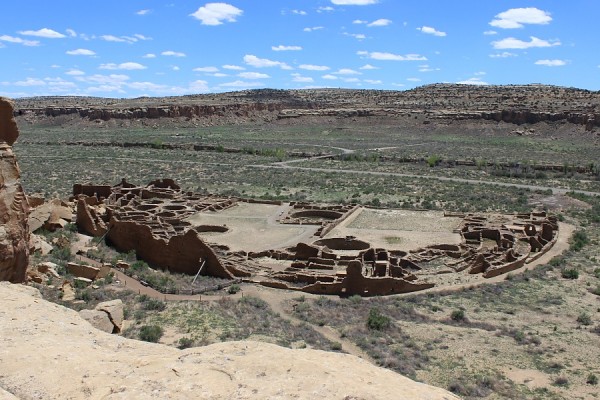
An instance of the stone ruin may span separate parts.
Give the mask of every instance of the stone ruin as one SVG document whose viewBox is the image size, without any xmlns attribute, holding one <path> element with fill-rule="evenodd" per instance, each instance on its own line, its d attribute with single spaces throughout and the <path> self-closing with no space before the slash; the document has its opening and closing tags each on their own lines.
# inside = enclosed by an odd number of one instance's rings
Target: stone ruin
<svg viewBox="0 0 600 400">
<path fill-rule="evenodd" d="M 0 98 L 0 280 L 5 280 L 15 283 L 24 282 L 26 278 L 26 272 L 29 260 L 29 234 L 28 221 L 29 207 L 27 198 L 20 182 L 20 171 L 12 147 L 19 134 L 17 126 L 13 116 L 13 107 L 11 102 L 4 98 Z"/>
<path fill-rule="evenodd" d="M 147 186 L 137 186 L 124 181 L 114 186 L 74 185 L 73 198 L 77 203 L 77 225 L 82 232 L 104 238 L 119 251 L 135 251 L 137 256 L 156 268 L 193 275 L 198 274 L 230 279 L 236 278 L 266 286 L 323 295 L 362 296 L 388 295 L 429 289 L 435 286 L 431 278 L 448 274 L 478 274 L 487 279 L 518 269 L 535 260 L 550 249 L 559 236 L 557 219 L 543 212 L 509 215 L 461 215 L 462 221 L 456 232 L 461 236 L 461 244 L 437 244 L 409 251 L 374 248 L 370 243 L 351 236 L 340 238 L 325 237 L 334 227 L 358 209 L 355 205 L 317 205 L 306 203 L 292 203 L 288 213 L 280 217 L 279 224 L 317 224 L 316 241 L 279 249 L 259 251 L 231 251 L 227 246 L 208 243 L 198 235 L 203 232 L 226 232 L 228 227 L 220 225 L 194 225 L 185 219 L 197 213 L 208 212 L 217 213 L 245 201 L 258 202 L 236 198 L 205 195 L 183 191 L 172 179 L 152 181 Z M 268 266 L 274 259 L 285 264 L 279 270 Z"/>
</svg>

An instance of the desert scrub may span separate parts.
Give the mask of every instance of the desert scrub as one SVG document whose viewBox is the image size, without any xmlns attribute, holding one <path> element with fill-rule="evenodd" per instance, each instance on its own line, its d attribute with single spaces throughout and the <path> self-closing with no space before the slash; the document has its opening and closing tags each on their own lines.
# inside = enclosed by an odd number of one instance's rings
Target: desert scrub
<svg viewBox="0 0 600 400">
<path fill-rule="evenodd" d="M 366 323 L 367 327 L 371 330 L 382 331 L 390 327 L 391 323 L 391 319 L 385 315 L 384 315 L 376 308 L 371 308 L 369 312 L 368 318 Z"/>
<path fill-rule="evenodd" d="M 140 340 L 150 342 L 157 343 L 163 335 L 163 330 L 161 326 L 155 325 L 145 325 L 140 328 L 138 335 Z"/>
<path fill-rule="evenodd" d="M 561 271 L 561 276 L 566 279 L 578 279 L 579 277 L 579 271 L 575 268 L 566 268 Z"/>
</svg>

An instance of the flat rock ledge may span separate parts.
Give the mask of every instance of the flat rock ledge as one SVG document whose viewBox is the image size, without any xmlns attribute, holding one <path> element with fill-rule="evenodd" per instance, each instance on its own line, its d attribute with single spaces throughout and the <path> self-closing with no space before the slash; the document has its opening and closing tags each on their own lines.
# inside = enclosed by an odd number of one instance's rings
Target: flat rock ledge
<svg viewBox="0 0 600 400">
<path fill-rule="evenodd" d="M 0 363 L 2 370 L 0 377 L 0 399 L 132 399 L 168 398 L 173 399 L 364 399 L 459 399 L 452 394 L 442 389 L 415 382 L 394 372 L 378 367 L 351 355 L 306 349 L 293 350 L 266 343 L 248 341 L 228 342 L 181 350 L 163 345 L 137 341 L 106 333 L 94 328 L 74 311 L 42 299 L 38 291 L 28 286 L 0 282 Z"/>
</svg>

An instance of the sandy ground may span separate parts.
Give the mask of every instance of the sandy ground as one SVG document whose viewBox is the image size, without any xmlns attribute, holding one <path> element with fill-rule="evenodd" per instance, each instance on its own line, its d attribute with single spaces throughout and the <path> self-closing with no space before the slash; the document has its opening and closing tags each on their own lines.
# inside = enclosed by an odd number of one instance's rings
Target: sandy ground
<svg viewBox="0 0 600 400">
<path fill-rule="evenodd" d="M 462 219 L 453 217 L 444 217 L 442 212 L 436 211 L 384 210 L 361 208 L 326 235 L 327 238 L 353 236 L 370 243 L 373 247 L 386 248 L 390 250 L 402 250 L 407 251 L 434 244 L 461 244 L 461 235 L 452 231 L 459 226 Z"/>
<path fill-rule="evenodd" d="M 229 231 L 222 233 L 203 233 L 199 236 L 206 241 L 228 246 L 232 251 L 244 250 L 249 251 L 258 251 L 281 248 L 295 245 L 299 242 L 311 242 L 317 239 L 313 237 L 318 227 L 314 225 L 290 225 L 278 223 L 278 218 L 289 210 L 289 204 L 279 205 L 240 203 L 236 206 L 217 213 L 196 213 L 186 220 L 195 225 L 226 225 Z"/>
<path fill-rule="evenodd" d="M 220 343 L 199 348 L 180 350 L 159 344 L 147 343 L 101 332 L 79 317 L 75 311 L 43 300 L 35 289 L 21 285 L 13 285 L 3 282 L 0 286 L 0 297 L 3 307 L 0 317 L 0 363 L 2 370 L 0 377 L 0 398 L 11 398 L 7 392 L 21 399 L 148 399 L 153 398 L 186 399 L 190 398 L 233 399 L 458 399 L 454 395 L 442 389 L 419 383 L 350 355 L 306 349 L 298 350 L 287 349 L 271 344 L 248 341 Z"/>
</svg>

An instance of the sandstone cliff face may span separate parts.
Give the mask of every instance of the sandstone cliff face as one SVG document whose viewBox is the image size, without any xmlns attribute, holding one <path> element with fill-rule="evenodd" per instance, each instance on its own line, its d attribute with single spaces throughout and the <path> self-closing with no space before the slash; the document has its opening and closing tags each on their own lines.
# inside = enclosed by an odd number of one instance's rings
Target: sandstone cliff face
<svg viewBox="0 0 600 400">
<path fill-rule="evenodd" d="M 27 221 L 29 209 L 27 200 L 20 182 L 20 171 L 11 147 L 18 136 L 18 129 L 13 117 L 13 106 L 7 99 L 0 98 L 0 280 L 7 280 L 14 283 L 26 281 L 26 270 L 29 259 L 29 231 Z"/>
<path fill-rule="evenodd" d="M 305 349 L 293 350 L 266 343 L 250 342 L 226 342 L 203 347 L 180 350 L 170 347 L 127 339 L 97 330 L 74 311 L 41 299 L 37 290 L 25 286 L 0 283 L 0 298 L 7 299 L 0 314 L 0 399 L 4 390 L 21 399 L 187 399 L 191 398 L 214 399 L 357 399 L 433 400 L 438 399 L 455 400 L 459 398 L 446 391 L 414 381 L 350 355 Z"/>
<path fill-rule="evenodd" d="M 61 116 L 67 116 L 85 121 L 181 119 L 212 124 L 261 121 L 266 122 L 279 119 L 322 117 L 338 118 L 377 117 L 397 118 L 420 115 L 428 119 L 453 120 L 482 120 L 517 124 L 535 124 L 540 122 L 580 124 L 590 131 L 600 126 L 600 93 L 568 88 L 538 85 L 515 86 L 517 85 L 475 87 L 467 85 L 438 84 L 425 86 L 406 91 L 390 91 L 334 89 L 276 90 L 252 90 L 237 92 L 176 97 L 115 100 L 94 98 L 44 97 L 19 100 L 16 115 L 28 121 L 51 121 Z"/>
</svg>

